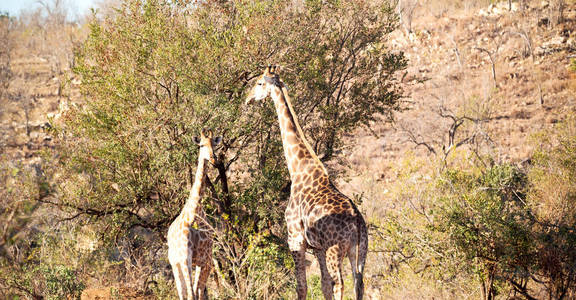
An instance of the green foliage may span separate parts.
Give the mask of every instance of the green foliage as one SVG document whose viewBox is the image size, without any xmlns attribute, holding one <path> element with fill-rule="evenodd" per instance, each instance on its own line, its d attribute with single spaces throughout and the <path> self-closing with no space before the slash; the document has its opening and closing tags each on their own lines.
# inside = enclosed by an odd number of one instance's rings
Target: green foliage
<svg viewBox="0 0 576 300">
<path fill-rule="evenodd" d="M 410 206 L 390 213 L 389 219 L 378 224 L 378 233 L 375 242 L 392 254 L 389 258 L 392 274 L 397 274 L 389 280 L 401 285 L 402 278 L 414 272 L 425 279 L 439 280 L 448 288 L 460 289 L 469 285 L 471 281 L 481 284 L 485 292 L 494 296 L 498 291 L 494 288 L 507 280 L 526 275 L 528 258 L 533 254 L 533 246 L 529 229 L 530 217 L 523 201 L 525 201 L 524 191 L 526 184 L 526 176 L 518 168 L 505 164 L 483 169 L 464 170 L 450 167 L 438 173 L 432 173 L 433 178 L 425 183 L 420 180 L 402 184 L 403 197 L 419 197 L 409 201 Z M 405 179 L 399 178 L 400 182 L 407 179 L 414 180 L 412 175 Z M 415 169 L 407 172 L 410 173 L 422 170 Z M 403 268 L 408 265 L 409 271 Z"/>
<path fill-rule="evenodd" d="M 450 191 L 445 198 L 441 198 L 442 204 L 439 213 L 438 230 L 447 232 L 451 239 L 460 250 L 464 252 L 468 259 L 481 258 L 490 261 L 504 260 L 509 257 L 513 257 L 522 261 L 525 255 L 529 255 L 528 233 L 522 221 L 526 220 L 530 216 L 524 215 L 522 190 L 526 184 L 525 176 L 515 167 L 508 165 L 497 165 L 478 175 L 469 174 L 456 170 L 448 170 L 443 182 Z"/>
<path fill-rule="evenodd" d="M 399 191 L 394 191 L 398 203 L 409 203 L 404 207 L 399 207 L 392 211 L 382 220 L 375 221 L 376 228 L 373 243 L 377 249 L 389 254 L 381 255 L 381 259 L 391 268 L 381 271 L 390 285 L 400 284 L 411 276 L 442 282 L 444 289 L 451 287 L 466 294 L 472 294 L 476 289 L 470 284 L 481 285 L 482 298 L 489 299 L 499 294 L 510 293 L 528 298 L 539 298 L 544 291 L 552 299 L 572 298 L 576 290 L 575 280 L 576 260 L 573 254 L 576 250 L 576 236 L 573 229 L 576 225 L 576 162 L 576 117 L 570 116 L 556 127 L 541 133 L 535 138 L 536 144 L 532 164 L 527 170 L 508 164 L 498 164 L 463 168 L 452 166 L 426 171 L 425 165 L 413 162 L 403 166 L 398 178 Z M 451 157 L 451 163 L 459 163 L 458 157 Z M 419 178 L 414 174 L 428 174 Z"/>
<path fill-rule="evenodd" d="M 70 268 L 60 265 L 53 268 L 46 268 L 43 270 L 45 279 L 46 288 L 45 293 L 47 295 L 47 299 L 62 299 L 70 296 L 74 298 L 80 298 L 80 293 L 84 288 L 84 284 L 78 281 L 76 272 Z"/>
<path fill-rule="evenodd" d="M 67 258 L 78 253 L 69 254 L 63 253 L 64 248 L 71 246 L 69 241 L 60 240 L 57 242 L 48 237 L 37 236 L 32 238 L 26 243 L 19 243 L 22 252 L 15 257 L 11 255 L 4 257 L 0 260 L 0 284 L 3 288 L 2 295 L 7 298 L 11 297 L 24 296 L 33 298 L 62 299 L 68 298 L 73 299 L 79 299 L 81 293 L 85 286 L 78 274 L 78 263 L 72 259 Z"/>
<path fill-rule="evenodd" d="M 534 158 L 534 164 L 528 175 L 531 184 L 528 202 L 533 212 L 536 223 L 535 230 L 538 236 L 538 252 L 537 273 L 543 277 L 550 297 L 555 298 L 570 298 L 576 295 L 576 259 L 574 255 L 576 248 L 576 197 L 576 116 L 570 115 L 567 120 L 559 124 L 554 128 L 543 132 L 538 136 Z"/>
<path fill-rule="evenodd" d="M 155 284 L 151 286 L 151 291 L 155 298 L 159 300 L 167 300 L 174 299 L 178 297 L 176 289 L 174 288 L 173 281 L 170 281 L 163 277 L 160 277 L 155 280 Z"/>
<path fill-rule="evenodd" d="M 36 177 L 36 171 L 32 168 L 21 163 L 10 162 L 8 155 L 0 155 L 0 183 L 3 187 L 0 191 L 0 205 L 3 209 L 0 212 L 0 221 L 3 225 L 3 233 L 0 239 L 0 255 L 5 256 L 9 248 L 18 242 L 22 236 L 20 231 L 28 224 L 33 221 L 32 214 L 37 210 L 39 205 L 36 201 L 40 195 L 45 195 L 44 182 Z"/>
<path fill-rule="evenodd" d="M 197 150 L 192 138 L 205 126 L 225 137 L 218 161 L 209 177 L 212 181 L 208 189 L 211 197 L 202 203 L 222 236 L 223 245 L 218 249 L 217 258 L 249 252 L 252 268 L 237 268 L 236 261 L 222 260 L 221 267 L 232 287 L 237 288 L 241 277 L 251 282 L 261 282 L 261 274 L 286 273 L 286 262 L 271 268 L 264 266 L 264 259 L 283 260 L 287 253 L 284 245 L 283 206 L 288 196 L 289 182 L 273 105 L 247 108 L 243 106 L 244 93 L 252 78 L 261 72 L 262 64 L 275 63 L 285 66 L 282 76 L 289 89 L 304 130 L 321 157 L 328 159 L 339 146 L 343 133 L 381 118 L 390 119 L 393 111 L 401 109 L 401 93 L 395 74 L 407 65 L 403 53 L 390 53 L 384 45 L 385 37 L 396 27 L 396 18 L 387 1 L 316 2 L 303 5 L 296 1 L 239 1 L 192 3 L 155 0 L 130 0 L 124 2 L 115 15 L 101 21 L 94 17 L 87 40 L 75 51 L 75 73 L 82 78 L 81 91 L 86 97 L 86 104 L 71 109 L 63 118 L 65 124 L 55 129 L 59 136 L 58 158 L 51 171 L 58 197 L 57 205 L 68 211 L 71 221 L 92 223 L 98 230 L 100 243 L 105 247 L 129 238 L 135 229 L 144 229 L 155 234 L 151 244 L 161 245 L 167 228 L 182 207 L 195 166 Z M 287 282 L 281 279 L 269 291 L 273 294 L 282 294 Z M 253 236 L 270 236 L 269 243 L 254 243 Z M 236 295 L 259 298 L 257 294 L 249 295 L 237 290 Z"/>
<path fill-rule="evenodd" d="M 518 168 L 508 165 L 496 165 L 479 174 L 468 173 L 458 170 L 448 170 L 441 180 L 442 189 L 446 190 L 446 196 L 439 199 L 441 203 L 437 216 L 438 220 L 433 229 L 447 234 L 449 243 L 455 247 L 469 264 L 469 271 L 479 275 L 484 285 L 484 291 L 487 297 L 493 297 L 499 292 L 494 289 L 494 284 L 508 280 L 520 281 L 526 279 L 522 276 L 527 273 L 533 252 L 533 241 L 530 229 L 530 212 L 526 209 L 523 189 L 526 185 L 526 177 Z"/>
<path fill-rule="evenodd" d="M 290 271 L 293 267 L 292 259 L 284 245 L 277 238 L 267 234 L 257 234 L 246 237 L 250 244 L 244 249 L 240 249 L 236 250 L 231 248 L 232 243 L 225 239 L 230 237 L 222 236 L 217 236 L 214 250 L 219 264 L 225 268 L 217 268 L 223 270 L 217 275 L 223 280 L 220 298 L 243 299 L 268 299 L 280 297 L 286 293 L 286 288 L 290 286 Z M 235 287 L 230 286 L 231 282 L 235 282 Z"/>
<path fill-rule="evenodd" d="M 74 188 L 61 188 L 62 199 L 73 208 L 95 208 L 84 213 L 117 220 L 114 229 L 138 226 L 163 230 L 172 219 L 185 198 L 184 184 L 195 163 L 195 148 L 190 139 L 203 127 L 211 127 L 226 137 L 222 153 L 224 160 L 220 174 L 240 164 L 250 175 L 245 185 L 235 185 L 235 191 L 223 189 L 219 213 L 230 215 L 236 204 L 245 205 L 231 199 L 264 198 L 278 194 L 286 175 L 275 115 L 270 105 L 248 116 L 242 107 L 242 93 L 248 83 L 247 79 L 258 73 L 260 64 L 271 61 L 285 65 L 287 71 L 283 76 L 296 100 L 296 110 L 308 112 L 302 116 L 308 135 L 328 159 L 343 132 L 374 120 L 378 114 L 388 114 L 400 108 L 400 94 L 393 78 L 394 73 L 406 65 L 402 54 L 389 54 L 383 46 L 382 40 L 395 26 L 390 8 L 359 3 L 328 6 L 318 11 L 294 8 L 292 3 L 269 1 L 204 4 L 194 8 L 155 1 L 128 1 L 115 19 L 107 20 L 108 26 L 94 21 L 88 41 L 77 52 L 77 73 L 83 77 L 82 91 L 91 99 L 84 108 L 73 111 L 62 131 L 69 139 L 63 149 L 63 166 L 78 178 Z M 280 198 L 270 199 L 248 199 L 252 203 L 269 203 L 258 207 L 277 208 Z M 151 218 L 144 218 L 134 212 L 143 207 L 154 212 Z M 263 224 L 258 216 L 250 216 L 257 224 Z M 281 214 L 276 211 L 267 215 L 276 218 Z M 159 200 L 149 201 L 153 193 Z M 254 215 L 251 206 L 246 213 Z"/>
<path fill-rule="evenodd" d="M 314 275 L 309 276 L 308 283 L 308 292 L 307 299 L 312 299 L 310 300 L 317 299 L 321 299 L 323 296 L 321 286 L 321 277 L 318 275 L 314 274 Z"/>
</svg>

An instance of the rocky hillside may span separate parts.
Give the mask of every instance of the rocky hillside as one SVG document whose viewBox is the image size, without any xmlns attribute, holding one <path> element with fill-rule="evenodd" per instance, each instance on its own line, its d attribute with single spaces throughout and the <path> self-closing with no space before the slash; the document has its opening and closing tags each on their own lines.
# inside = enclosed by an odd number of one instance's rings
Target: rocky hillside
<svg viewBox="0 0 576 300">
<path fill-rule="evenodd" d="M 368 130 L 360 130 L 349 137 L 349 143 L 356 145 L 344 152 L 343 157 L 347 159 L 357 176 L 350 187 L 369 176 L 373 180 L 393 180 L 393 174 L 386 172 L 408 152 L 421 156 L 437 154 L 441 156 L 451 148 L 468 138 L 483 139 L 493 147 L 496 155 L 503 161 L 520 162 L 530 158 L 532 148 L 528 142 L 531 135 L 563 119 L 566 114 L 574 111 L 576 103 L 576 74 L 570 70 L 571 61 L 576 57 L 576 6 L 573 2 L 564 10 L 564 21 L 556 25 L 550 16 L 548 3 L 535 1 L 527 7 L 519 8 L 515 2 L 510 12 L 505 2 L 472 12 L 443 16 L 424 16 L 414 19 L 411 32 L 397 30 L 388 42 L 392 50 L 404 52 L 409 59 L 409 66 L 402 78 L 405 87 L 408 110 L 397 114 L 395 124 L 375 124 Z M 471 118 L 477 120 L 475 128 L 458 128 L 451 145 L 450 130 L 456 121 L 452 118 Z"/>
<path fill-rule="evenodd" d="M 78 89 L 76 87 L 79 81 L 70 78 L 69 69 L 61 73 L 55 73 L 51 68 L 50 62 L 44 58 L 32 56 L 33 57 L 18 57 L 11 62 L 13 78 L 6 92 L 0 98 L 0 145 L 1 153 L 14 162 L 22 161 L 26 164 L 36 160 L 40 150 L 45 147 L 53 147 L 52 138 L 49 133 L 50 123 L 55 121 L 59 118 L 61 113 L 67 109 L 69 103 L 81 101 Z"/>
<path fill-rule="evenodd" d="M 576 55 L 576 1 L 567 1 L 561 18 L 547 1 L 523 1 L 524 5 L 513 2 L 511 7 L 505 2 L 478 9 L 463 9 L 435 14 L 424 4 L 417 6 L 409 26 L 403 26 L 386 41 L 391 51 L 403 51 L 409 60 L 408 67 L 400 78 L 405 90 L 406 110 L 396 114 L 395 123 L 375 123 L 369 128 L 362 128 L 348 135 L 343 148 L 329 166 L 333 171 L 346 170 L 346 176 L 337 183 L 349 196 L 361 194 L 366 198 L 361 208 L 369 218 L 378 217 L 382 209 L 393 209 L 395 204 L 385 200 L 388 187 L 396 182 L 395 171 L 404 160 L 411 157 L 441 158 L 457 148 L 483 144 L 493 157 L 501 161 L 521 163 L 530 159 L 533 150 L 529 142 L 532 135 L 564 119 L 566 115 L 574 112 L 576 103 L 576 73 L 569 68 Z M 13 76 L 6 93 L 0 94 L 0 155 L 12 164 L 32 165 L 39 162 L 42 149 L 54 146 L 49 130 L 50 124 L 72 103 L 83 101 L 78 89 L 79 81 L 67 70 L 54 72 L 53 62 L 49 58 L 25 54 L 24 47 L 15 47 L 11 65 Z M 376 300 L 384 297 L 370 284 L 368 294 Z"/>
<path fill-rule="evenodd" d="M 407 151 L 415 151 L 420 155 L 428 155 L 432 150 L 440 154 L 443 146 L 448 147 L 448 132 L 452 120 L 445 114 L 473 117 L 482 116 L 485 131 L 504 160 L 521 161 L 529 158 L 531 149 L 526 142 L 530 135 L 563 118 L 565 114 L 574 110 L 575 74 L 569 70 L 570 61 L 576 57 L 576 6 L 572 4 L 565 7 L 563 23 L 557 25 L 550 15 L 547 2 L 535 3 L 520 9 L 515 2 L 510 12 L 505 2 L 476 11 L 440 16 L 427 15 L 425 7 L 419 7 L 422 16 L 415 16 L 412 22 L 412 31 L 398 30 L 387 41 L 391 50 L 405 52 L 410 65 L 402 77 L 406 93 L 407 111 L 397 114 L 395 124 L 373 124 L 370 130 L 362 129 L 350 136 L 348 143 L 354 146 L 343 151 L 342 158 L 348 159 L 356 173 L 367 172 L 385 178 L 388 162 L 395 161 Z M 66 73 L 54 74 L 49 60 L 38 56 L 23 57 L 17 54 L 12 63 L 13 74 L 18 74 L 9 86 L 9 92 L 0 97 L 0 143 L 4 152 L 17 160 L 33 157 L 40 148 L 51 145 L 51 139 L 45 129 L 49 119 L 59 115 L 70 102 L 81 101 L 76 87 L 79 82 Z M 445 113 L 443 118 L 440 112 L 441 107 Z"/>
</svg>

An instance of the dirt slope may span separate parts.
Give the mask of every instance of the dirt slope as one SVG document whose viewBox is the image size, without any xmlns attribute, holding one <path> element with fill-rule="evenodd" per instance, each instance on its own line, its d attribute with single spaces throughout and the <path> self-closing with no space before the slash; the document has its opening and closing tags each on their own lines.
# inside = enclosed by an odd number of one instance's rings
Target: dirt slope
<svg viewBox="0 0 576 300">
<path fill-rule="evenodd" d="M 529 158 L 532 150 L 529 141 L 530 135 L 563 119 L 566 114 L 575 110 L 576 100 L 576 74 L 569 70 L 570 60 L 576 56 L 576 4 L 570 4 L 565 11 L 563 24 L 555 25 L 547 15 L 547 3 L 534 3 L 522 11 L 516 5 L 511 13 L 500 4 L 474 12 L 442 17 L 424 16 L 413 21 L 413 32 L 408 34 L 398 29 L 388 41 L 391 49 L 404 52 L 409 59 L 409 66 L 403 78 L 409 110 L 397 114 L 395 124 L 374 124 L 371 129 L 377 136 L 362 128 L 348 137 L 347 143 L 355 146 L 343 152 L 341 156 L 349 165 L 354 174 L 350 183 L 344 185 L 352 191 L 359 192 L 353 187 L 370 175 L 373 180 L 393 180 L 393 174 L 388 173 L 390 166 L 405 156 L 408 151 L 418 156 L 432 155 L 425 145 L 416 146 L 416 142 L 426 143 L 438 153 L 442 153 L 442 145 L 449 147 L 448 130 L 452 120 L 439 114 L 440 106 L 444 108 L 444 115 L 452 114 L 456 116 L 483 117 L 482 129 L 500 160 L 518 162 Z M 494 61 L 496 82 L 492 74 L 492 64 L 488 52 Z M 465 137 L 464 132 L 460 137 L 456 142 Z"/>
</svg>

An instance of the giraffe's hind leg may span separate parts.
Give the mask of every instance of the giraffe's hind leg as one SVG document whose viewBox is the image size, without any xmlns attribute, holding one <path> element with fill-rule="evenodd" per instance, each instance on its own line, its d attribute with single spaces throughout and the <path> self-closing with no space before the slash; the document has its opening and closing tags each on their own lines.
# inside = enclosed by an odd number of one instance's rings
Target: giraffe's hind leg
<svg viewBox="0 0 576 300">
<path fill-rule="evenodd" d="M 195 269 L 194 279 L 193 290 L 196 296 L 197 295 L 198 297 L 198 287 L 200 279 L 201 268 L 200 266 L 196 266 Z"/>
<path fill-rule="evenodd" d="M 314 253 L 319 263 L 321 274 L 321 286 L 323 295 L 326 300 L 331 300 L 333 296 L 333 281 L 327 268 L 326 257 L 326 253 L 324 250 L 316 249 L 315 248 Z"/>
<path fill-rule="evenodd" d="M 178 295 L 180 300 L 184 300 L 186 297 L 186 289 L 184 285 L 184 279 L 182 271 L 179 263 L 171 264 L 171 265 L 174 277 L 174 281 L 177 289 Z"/>
<path fill-rule="evenodd" d="M 184 279 L 185 287 L 187 296 L 186 299 L 189 300 L 197 300 L 197 299 L 192 287 L 192 265 L 190 259 L 187 259 L 186 265 L 183 268 L 182 272 Z"/>
<path fill-rule="evenodd" d="M 351 246 L 348 252 L 348 257 L 351 267 L 352 275 L 355 287 L 357 284 L 357 272 L 358 274 L 357 265 L 357 249 L 355 246 Z"/>
<path fill-rule="evenodd" d="M 212 268 L 212 264 L 210 263 L 203 266 L 201 268 L 197 268 L 197 271 L 199 275 L 197 275 L 198 281 L 196 288 L 196 294 L 198 298 L 198 300 L 207 300 L 208 298 L 206 286 L 207 285 L 207 281 L 211 272 Z"/>
<path fill-rule="evenodd" d="M 343 258 L 344 250 L 342 246 L 337 244 L 330 247 L 326 252 L 326 262 L 328 271 L 331 278 L 333 282 L 333 293 L 334 299 L 339 300 L 343 300 L 343 288 L 344 288 L 342 275 L 341 268 Z"/>
<path fill-rule="evenodd" d="M 363 266 L 363 262 L 360 262 L 361 258 L 360 254 L 357 250 L 363 251 L 363 249 L 359 249 L 353 244 L 348 252 L 348 257 L 350 262 L 352 273 L 353 280 L 354 284 L 354 290 L 356 299 L 362 299 L 363 297 L 364 286 L 363 283 L 363 275 L 361 270 L 358 269 Z"/>
</svg>

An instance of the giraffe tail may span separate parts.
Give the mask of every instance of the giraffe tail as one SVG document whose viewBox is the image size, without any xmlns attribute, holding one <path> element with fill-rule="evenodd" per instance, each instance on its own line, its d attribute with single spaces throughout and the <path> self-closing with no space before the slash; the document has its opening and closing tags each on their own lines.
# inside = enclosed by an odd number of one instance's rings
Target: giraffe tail
<svg viewBox="0 0 576 300">
<path fill-rule="evenodd" d="M 357 224 L 358 235 L 356 248 L 356 268 L 357 272 L 353 275 L 355 276 L 354 285 L 356 299 L 359 300 L 363 299 L 364 289 L 363 275 L 366 259 L 368 248 L 368 240 L 367 227 L 365 222 L 363 218 L 359 216 Z"/>
</svg>

